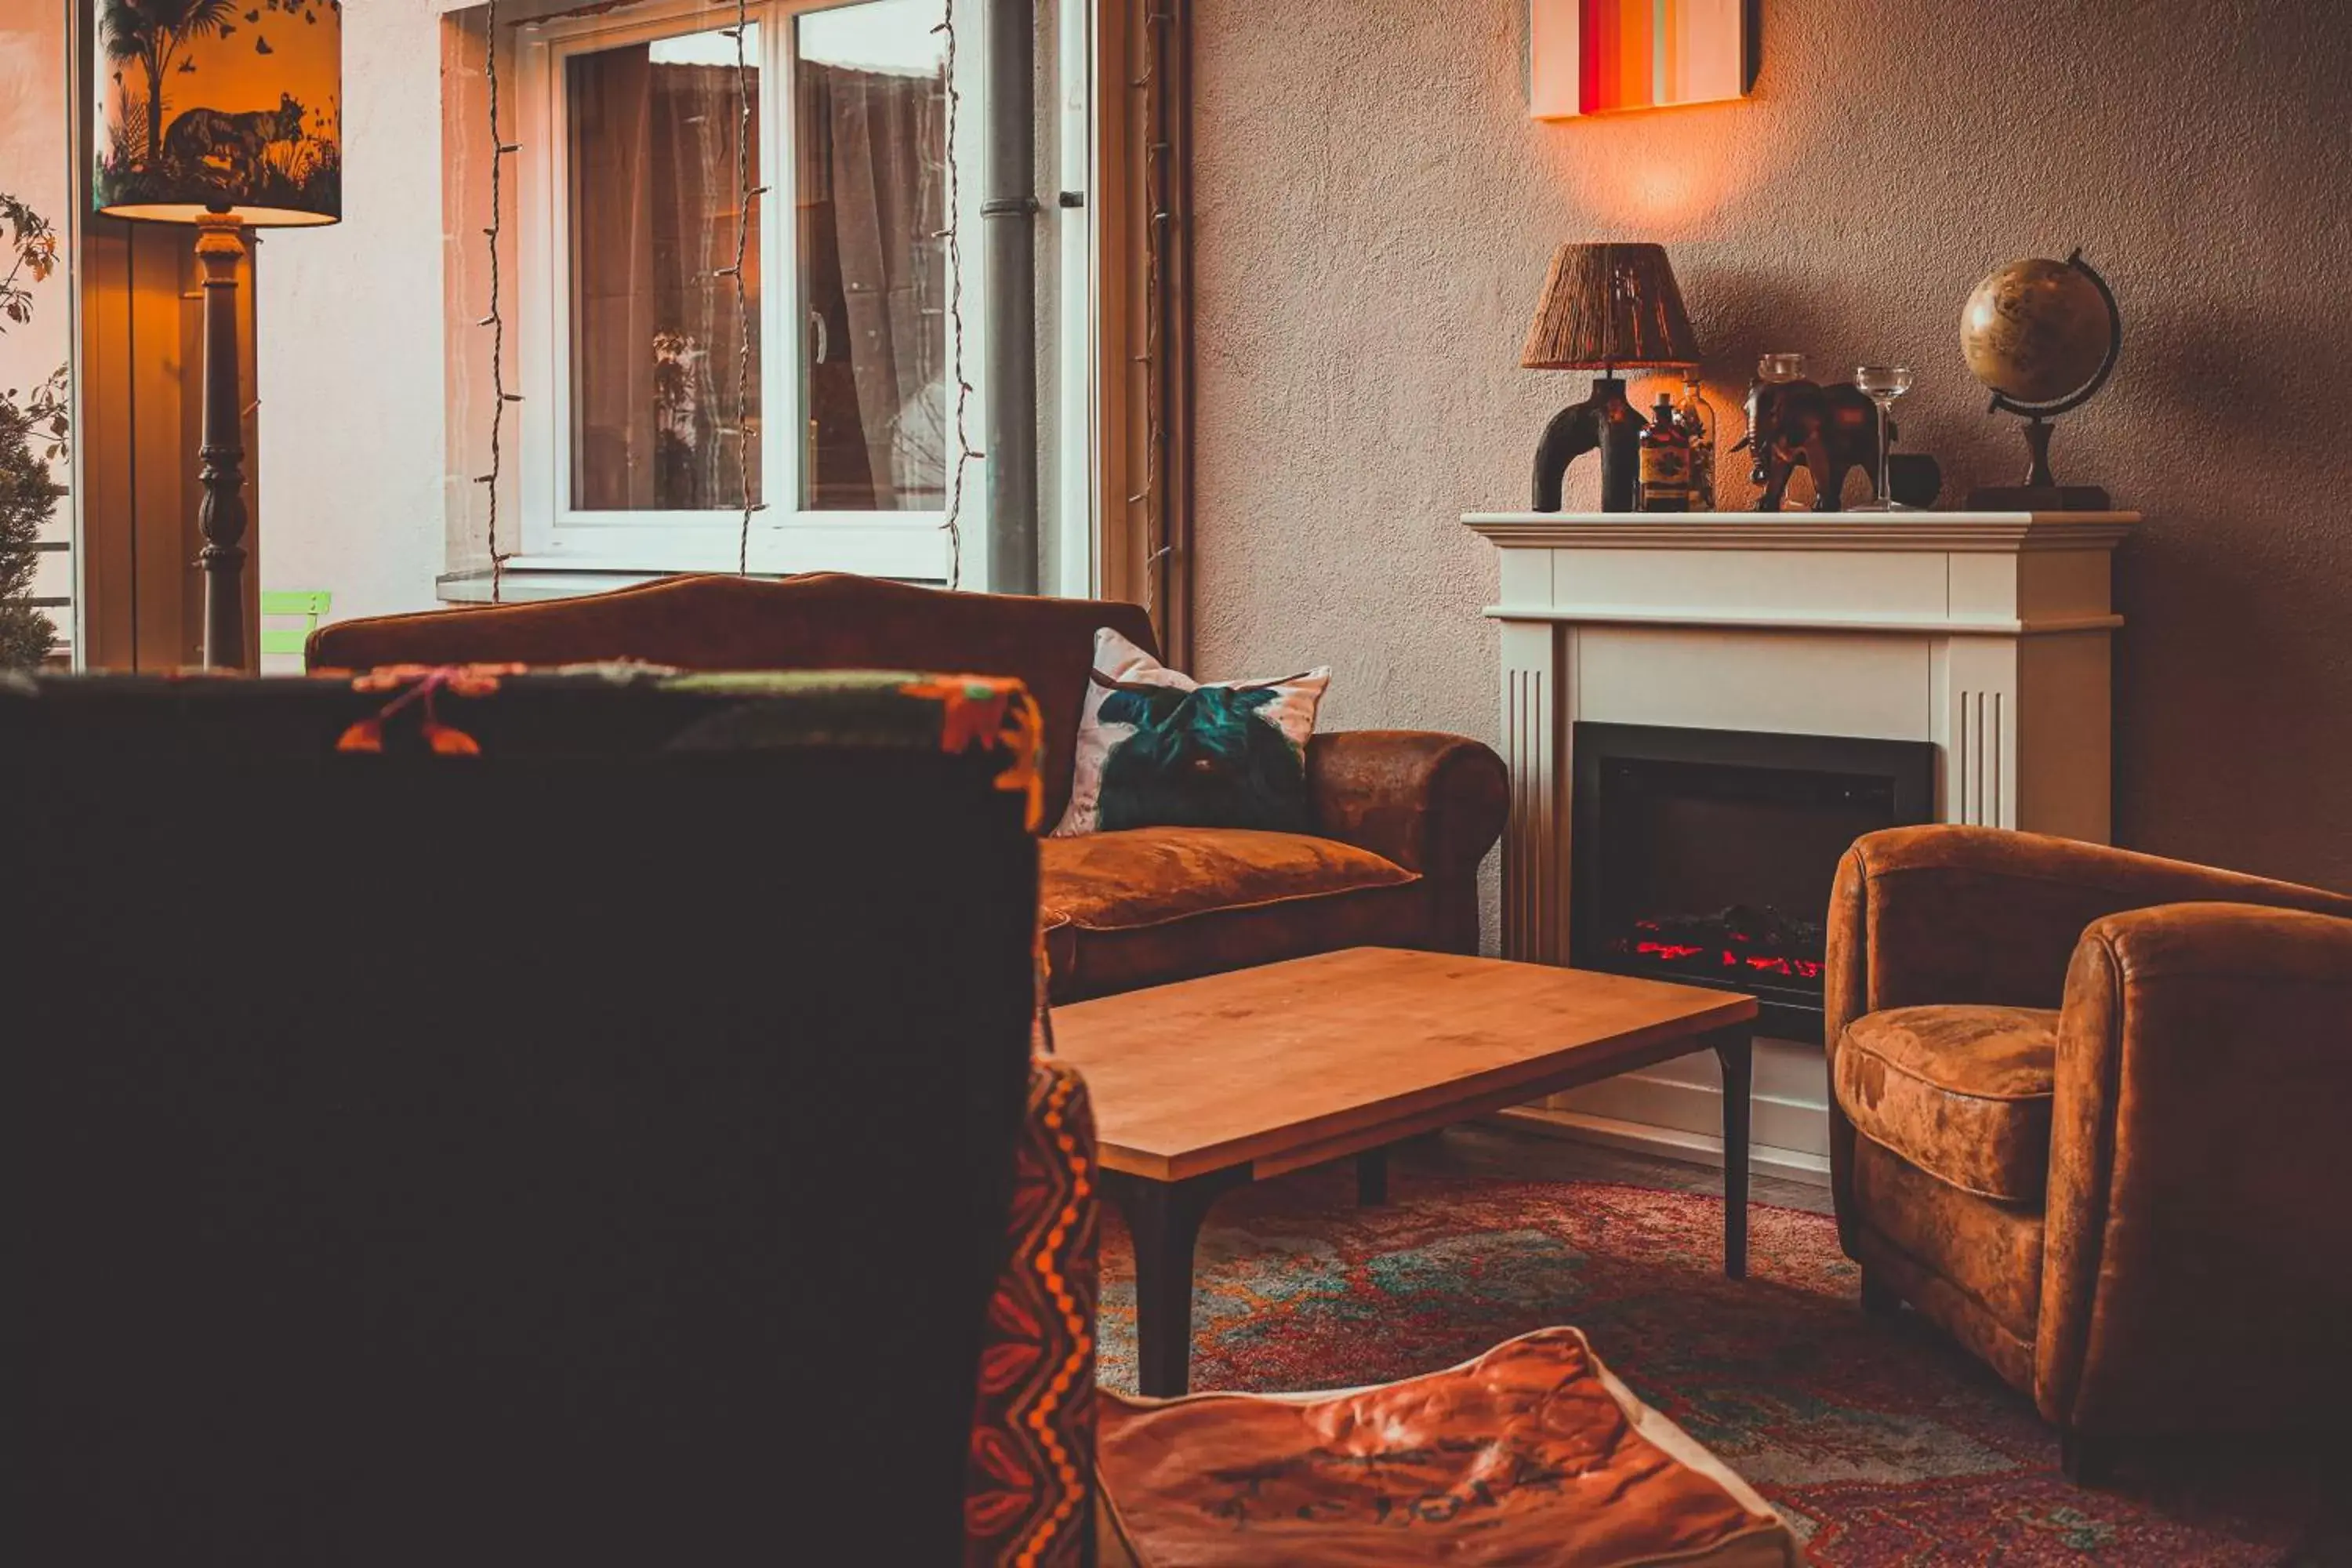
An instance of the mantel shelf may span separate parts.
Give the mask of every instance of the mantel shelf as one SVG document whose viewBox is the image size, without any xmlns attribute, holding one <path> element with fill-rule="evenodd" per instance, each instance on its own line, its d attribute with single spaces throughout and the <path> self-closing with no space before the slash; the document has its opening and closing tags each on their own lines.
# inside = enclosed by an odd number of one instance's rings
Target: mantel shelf
<svg viewBox="0 0 2352 1568">
<path fill-rule="evenodd" d="M 1829 611 L 1734 611 L 1701 605 L 1633 608 L 1610 604 L 1499 604 L 1486 606 L 1482 613 L 1495 621 L 1633 626 L 1706 627 L 1763 631 L 1807 631 L 2014 637 L 2116 630 L 2125 625 L 2122 616 L 2112 613 L 2075 613 L 2019 616 L 1920 614 L 1905 616 L 1871 611 L 1839 613 Z"/>
<path fill-rule="evenodd" d="M 2142 519 L 2133 511 L 2067 512 L 1929 511 L 1902 514 L 1786 511 L 1683 513 L 1475 512 L 1462 515 L 1463 524 L 1502 548 L 1696 551 L 1999 552 L 2115 548 Z"/>
</svg>

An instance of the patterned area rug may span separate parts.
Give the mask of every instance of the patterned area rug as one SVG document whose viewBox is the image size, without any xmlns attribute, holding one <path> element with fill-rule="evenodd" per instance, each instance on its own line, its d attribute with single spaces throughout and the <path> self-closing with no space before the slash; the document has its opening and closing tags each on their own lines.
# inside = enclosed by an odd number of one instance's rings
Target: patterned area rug
<svg viewBox="0 0 2352 1568">
<path fill-rule="evenodd" d="M 1388 1207 L 1358 1209 L 1346 1174 L 1327 1169 L 1239 1191 L 1221 1200 L 1200 1243 L 1193 1386 L 1276 1391 L 1375 1383 L 1448 1365 L 1534 1327 L 1575 1324 L 1633 1388 L 1748 1478 L 1803 1533 L 1820 1568 L 1928 1564 L 2263 1564 L 2336 1563 L 2335 1552 L 2307 1545 L 2326 1478 L 2306 1465 L 2159 1464 L 2109 1490 L 2082 1491 L 2059 1474 L 2056 1441 L 2026 1402 L 1907 1312 L 1894 1323 L 1864 1318 L 1857 1304 L 1857 1269 L 1840 1253 L 1832 1219 L 1761 1206 L 1752 1212 L 1752 1278 L 1734 1283 L 1719 1274 L 1720 1203 L 1713 1198 L 1602 1183 L 1508 1180 L 1396 1173 Z M 1101 1376 L 1107 1385 L 1132 1390 L 1132 1254 L 1114 1215 L 1105 1231 Z"/>
</svg>

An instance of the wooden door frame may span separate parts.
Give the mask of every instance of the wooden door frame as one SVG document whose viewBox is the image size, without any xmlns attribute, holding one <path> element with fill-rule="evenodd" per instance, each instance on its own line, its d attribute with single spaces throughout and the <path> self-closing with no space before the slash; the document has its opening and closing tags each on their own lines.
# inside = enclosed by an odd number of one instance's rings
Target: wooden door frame
<svg viewBox="0 0 2352 1568">
<path fill-rule="evenodd" d="M 1102 592 L 1144 605 L 1152 616 L 1167 660 L 1182 668 L 1193 652 L 1192 26 L 1192 0 L 1099 0 L 1097 72 L 1099 149 L 1100 451 Z"/>
</svg>

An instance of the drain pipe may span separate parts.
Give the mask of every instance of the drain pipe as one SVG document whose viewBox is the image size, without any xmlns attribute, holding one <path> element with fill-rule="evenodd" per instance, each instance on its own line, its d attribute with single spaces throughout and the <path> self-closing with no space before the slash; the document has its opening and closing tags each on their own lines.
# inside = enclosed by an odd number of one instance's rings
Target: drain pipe
<svg viewBox="0 0 2352 1568">
<path fill-rule="evenodd" d="M 986 111 L 982 207 L 987 336 L 983 373 L 987 470 L 989 582 L 993 592 L 1035 595 L 1039 582 L 1037 423 L 1034 219 L 1041 207 L 1034 195 L 1035 27 L 1034 0 L 984 0 Z"/>
</svg>

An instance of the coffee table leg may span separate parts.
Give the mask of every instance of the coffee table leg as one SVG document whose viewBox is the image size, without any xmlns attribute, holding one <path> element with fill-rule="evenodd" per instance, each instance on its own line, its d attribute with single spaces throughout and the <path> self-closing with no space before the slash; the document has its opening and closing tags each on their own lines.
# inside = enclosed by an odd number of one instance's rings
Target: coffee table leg
<svg viewBox="0 0 2352 1568">
<path fill-rule="evenodd" d="M 1719 1031 L 1711 1040 L 1722 1068 L 1725 1227 L 1725 1271 L 1727 1277 L 1739 1279 L 1747 1275 L 1752 1068 L 1752 1035 L 1746 1029 Z"/>
<path fill-rule="evenodd" d="M 1381 1148 L 1365 1151 L 1355 1155 L 1358 1204 L 1362 1206 L 1384 1205 L 1388 1201 L 1388 1150 Z"/>
<path fill-rule="evenodd" d="M 1103 1173 L 1105 1192 L 1124 1215 L 1133 1242 L 1136 1273 L 1136 1355 L 1139 1393 L 1149 1397 L 1174 1397 L 1189 1391 L 1194 1246 L 1202 1222 L 1217 1195 L 1251 1179 L 1246 1167 L 1213 1173 L 1171 1184 L 1110 1171 Z"/>
</svg>

